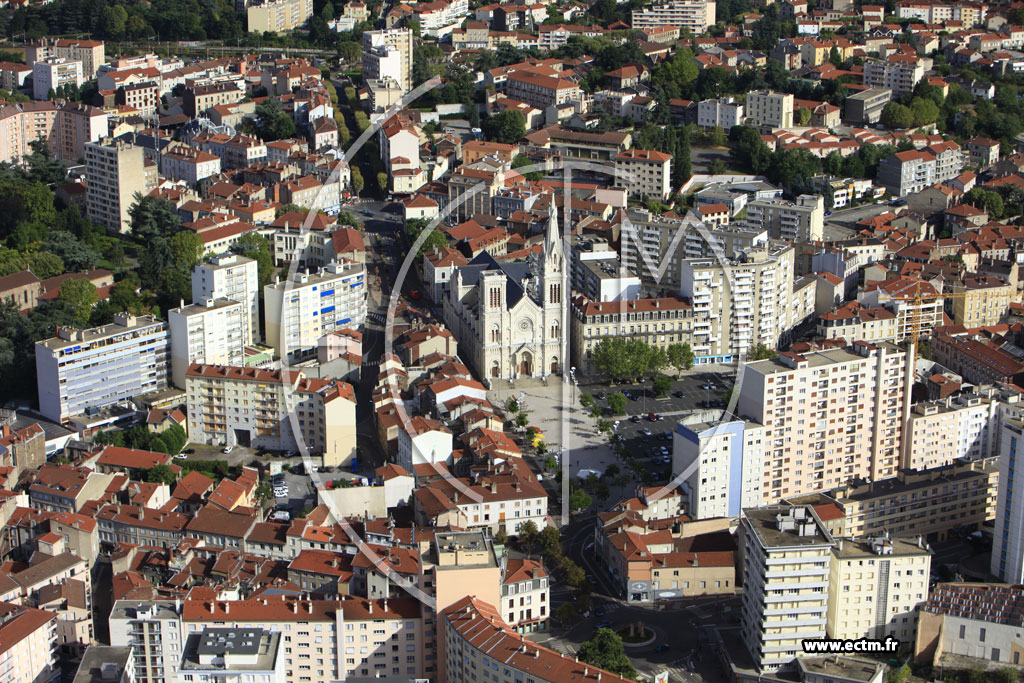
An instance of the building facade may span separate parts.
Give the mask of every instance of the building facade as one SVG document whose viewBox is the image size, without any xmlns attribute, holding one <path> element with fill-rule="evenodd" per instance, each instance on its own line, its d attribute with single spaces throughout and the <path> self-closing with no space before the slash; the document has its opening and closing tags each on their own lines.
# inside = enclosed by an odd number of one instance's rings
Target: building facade
<svg viewBox="0 0 1024 683">
<path fill-rule="evenodd" d="M 184 389 L 186 372 L 193 363 L 202 363 L 239 366 L 244 365 L 244 349 L 247 331 L 244 325 L 244 307 L 242 303 L 228 299 L 203 298 L 193 304 L 169 310 L 168 319 L 171 359 L 171 380 L 176 387 Z"/>
<path fill-rule="evenodd" d="M 208 298 L 233 300 L 243 304 L 242 314 L 245 337 L 244 344 L 254 344 L 259 338 L 259 299 L 258 266 L 256 261 L 236 254 L 226 254 L 213 257 L 209 260 L 196 265 L 191 275 L 192 301 L 198 301 Z"/>
</svg>

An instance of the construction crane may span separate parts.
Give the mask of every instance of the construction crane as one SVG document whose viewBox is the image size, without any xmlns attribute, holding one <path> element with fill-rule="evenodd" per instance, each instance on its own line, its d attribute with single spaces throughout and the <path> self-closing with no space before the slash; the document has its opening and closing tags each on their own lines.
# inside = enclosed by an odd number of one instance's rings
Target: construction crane
<svg viewBox="0 0 1024 683">
<path fill-rule="evenodd" d="M 890 301 L 906 302 L 913 307 L 913 311 L 907 311 L 908 324 L 911 329 L 903 338 L 907 342 L 902 423 L 901 463 L 904 462 L 909 450 L 910 426 L 910 403 L 915 371 L 917 348 L 923 323 L 923 316 L 921 308 L 925 302 L 950 299 L 965 299 L 969 296 L 969 292 L 953 292 L 947 293 L 937 292 L 933 294 L 922 292 L 922 281 L 918 280 L 915 293 L 911 295 L 890 296 Z M 911 314 L 913 318 L 911 323 Z"/>
</svg>

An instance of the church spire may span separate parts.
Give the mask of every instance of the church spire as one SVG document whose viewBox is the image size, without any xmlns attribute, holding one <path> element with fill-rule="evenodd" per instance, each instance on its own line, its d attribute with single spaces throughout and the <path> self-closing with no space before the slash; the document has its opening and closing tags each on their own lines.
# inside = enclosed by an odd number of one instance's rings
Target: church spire
<svg viewBox="0 0 1024 683">
<path fill-rule="evenodd" d="M 559 243 L 561 238 L 558 222 L 558 213 L 554 198 L 554 194 L 552 192 L 548 210 L 549 218 L 545 241 L 545 250 L 546 254 L 552 254 Z"/>
</svg>

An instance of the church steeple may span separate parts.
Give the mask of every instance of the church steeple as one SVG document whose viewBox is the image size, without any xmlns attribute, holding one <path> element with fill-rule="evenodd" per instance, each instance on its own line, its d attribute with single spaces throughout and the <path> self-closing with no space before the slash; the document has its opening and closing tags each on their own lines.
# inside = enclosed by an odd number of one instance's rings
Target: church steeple
<svg viewBox="0 0 1024 683">
<path fill-rule="evenodd" d="M 561 237 L 558 221 L 558 213 L 553 194 L 552 192 L 548 210 L 549 218 L 545 239 L 545 253 L 549 258 L 560 247 Z"/>
</svg>

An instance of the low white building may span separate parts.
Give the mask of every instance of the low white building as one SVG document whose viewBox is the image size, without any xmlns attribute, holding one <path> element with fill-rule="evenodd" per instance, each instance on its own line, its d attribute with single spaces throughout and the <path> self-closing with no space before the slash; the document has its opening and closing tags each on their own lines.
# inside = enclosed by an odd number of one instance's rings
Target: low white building
<svg viewBox="0 0 1024 683">
<path fill-rule="evenodd" d="M 442 422 L 420 416 L 410 418 L 407 425 L 403 424 L 399 430 L 396 464 L 409 472 L 414 472 L 414 465 L 444 463 L 450 459 L 453 448 L 452 433 Z"/>
<path fill-rule="evenodd" d="M 732 127 L 740 124 L 744 117 L 744 105 L 735 101 L 730 97 L 705 100 L 698 103 L 697 120 L 698 125 L 706 129 L 721 126 L 725 131 L 729 131 Z"/>
<path fill-rule="evenodd" d="M 82 66 L 82 62 L 70 60 L 59 57 L 50 57 L 32 64 L 33 92 L 33 98 L 37 100 L 47 100 L 51 90 L 55 91 L 60 87 L 71 84 L 80 87 L 84 82 Z"/>
</svg>

